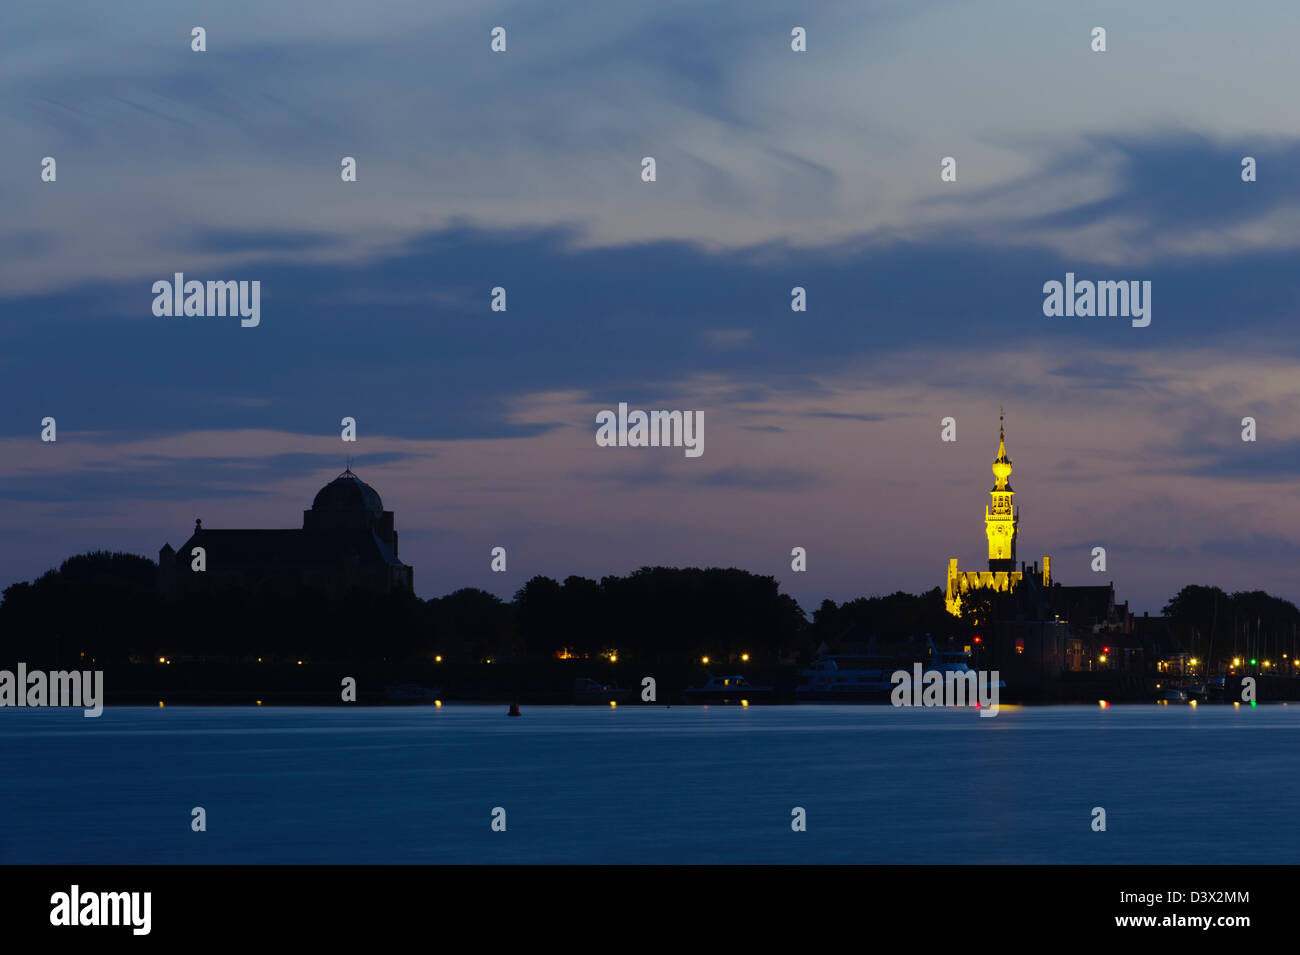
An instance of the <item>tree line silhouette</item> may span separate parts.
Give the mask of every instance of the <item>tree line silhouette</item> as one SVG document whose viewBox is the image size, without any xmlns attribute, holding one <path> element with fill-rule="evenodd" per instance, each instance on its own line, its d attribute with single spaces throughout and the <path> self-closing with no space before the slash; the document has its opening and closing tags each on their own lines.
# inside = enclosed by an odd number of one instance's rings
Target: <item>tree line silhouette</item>
<svg viewBox="0 0 1300 955">
<path fill-rule="evenodd" d="M 406 591 L 385 595 L 357 592 L 335 597 L 310 592 L 287 595 L 238 591 L 165 600 L 157 589 L 158 564 L 137 555 L 101 551 L 72 557 L 35 580 L 6 587 L 0 607 L 0 655 L 50 669 L 155 660 L 425 662 L 539 661 L 560 656 L 597 659 L 613 654 L 628 662 L 680 663 L 709 657 L 721 664 L 747 654 L 754 663 L 806 662 L 823 646 L 833 647 L 845 632 L 892 641 L 930 636 L 936 641 L 968 638 L 975 623 L 947 615 L 941 589 L 823 602 L 809 618 L 793 598 L 781 592 L 777 579 L 737 569 L 645 567 L 625 576 L 549 578 L 533 576 L 507 601 L 480 589 L 467 588 L 425 601 Z M 1211 586 L 1186 586 L 1165 606 L 1168 622 L 1185 646 L 1212 660 L 1246 652 L 1294 654 L 1299 612 L 1294 604 L 1259 591 L 1229 594 Z M 1043 619 L 1043 594 L 1029 591 L 1014 595 L 973 595 L 985 618 L 997 614 Z"/>
</svg>

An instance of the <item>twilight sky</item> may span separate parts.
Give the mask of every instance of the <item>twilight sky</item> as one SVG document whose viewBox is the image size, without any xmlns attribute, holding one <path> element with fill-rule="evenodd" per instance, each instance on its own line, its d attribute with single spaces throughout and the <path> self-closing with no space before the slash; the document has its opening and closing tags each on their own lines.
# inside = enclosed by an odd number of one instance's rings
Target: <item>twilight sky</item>
<svg viewBox="0 0 1300 955">
<path fill-rule="evenodd" d="M 533 574 L 604 576 L 648 564 L 737 566 L 777 576 L 801 603 L 941 585 L 949 555 L 978 570 L 1000 405 L 1005 405 L 1025 561 L 1048 553 L 1064 583 L 1116 582 L 1119 599 L 1154 613 L 1184 583 L 1267 590 L 1300 602 L 1300 334 L 1300 110 L 1294 52 L 1300 9 L 1294 2 L 875 2 L 443 3 L 432 0 L 72 3 L 54 0 L 0 13 L 0 587 L 35 576 L 72 554 L 101 547 L 147 554 L 184 541 L 198 516 L 210 527 L 291 527 L 347 459 L 391 509 L 422 597 L 475 585 L 507 597 Z M 596 447 L 594 413 L 618 405 L 703 410 L 705 451 Z M 153 317 L 151 284 L 181 271 L 189 278 L 261 281 L 261 321 Z M 1152 281 L 1152 322 L 1043 316 L 1043 283 L 1078 278 Z M 489 573 L 489 550 L 506 546 L 510 572 Z M 357 157 L 359 182 L 340 182 L 341 157 Z M 939 182 L 941 157 L 957 157 L 958 182 Z M 340 442 L 342 416 L 357 418 L 360 441 Z M 808 548 L 809 572 L 790 572 L 793 546 Z M 489 51 L 492 27 L 507 28 L 508 53 Z M 808 53 L 790 51 L 791 27 L 807 28 Z M 509 311 L 489 311 L 491 288 L 507 288 Z M 958 442 L 941 443 L 939 420 L 957 418 Z M 39 441 L 44 416 L 58 419 L 58 443 Z M 191 27 L 206 27 L 208 52 L 190 51 Z M 656 157 L 658 182 L 640 181 L 641 157 Z M 1241 182 L 1241 157 L 1257 158 L 1258 182 Z M 1096 545 L 1108 548 L 1107 573 L 1088 570 Z M 808 312 L 789 310 L 794 285 L 807 288 Z M 1090 51 L 1092 27 L 1107 28 L 1108 52 Z M 1259 441 L 1239 440 L 1245 415 L 1258 419 Z M 39 180 L 43 156 L 57 159 L 58 182 Z"/>
</svg>

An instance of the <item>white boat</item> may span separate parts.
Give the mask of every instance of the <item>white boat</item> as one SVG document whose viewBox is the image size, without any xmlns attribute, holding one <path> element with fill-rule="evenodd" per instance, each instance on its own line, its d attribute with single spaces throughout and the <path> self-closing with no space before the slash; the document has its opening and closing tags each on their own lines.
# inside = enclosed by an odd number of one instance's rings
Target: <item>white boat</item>
<svg viewBox="0 0 1300 955">
<path fill-rule="evenodd" d="M 807 668 L 801 671 L 801 683 L 796 689 L 796 698 L 803 700 L 884 700 L 889 698 L 895 685 L 892 676 L 901 669 L 911 675 L 916 661 L 889 656 L 873 655 L 827 655 L 818 658 Z M 965 679 L 965 674 L 974 673 L 968 662 L 970 654 L 964 651 L 937 651 L 931 642 L 931 661 L 922 665 L 924 673 L 937 672 L 946 677 L 950 672 Z M 1005 689 L 1005 681 L 1000 679 L 995 682 L 999 690 Z"/>
<path fill-rule="evenodd" d="M 892 689 L 891 675 L 897 668 L 890 657 L 872 656 L 827 655 L 819 657 L 800 673 L 801 681 L 795 692 L 798 699 L 844 700 L 886 698 Z"/>
<path fill-rule="evenodd" d="M 962 675 L 973 672 L 967 661 L 970 659 L 970 653 L 963 651 L 939 651 L 935 650 L 932 655 L 932 661 L 923 667 L 924 672 L 937 671 L 943 674 L 952 673 Z M 1005 689 L 1006 684 L 1004 680 L 999 679 L 995 685 L 1000 689 Z"/>
</svg>

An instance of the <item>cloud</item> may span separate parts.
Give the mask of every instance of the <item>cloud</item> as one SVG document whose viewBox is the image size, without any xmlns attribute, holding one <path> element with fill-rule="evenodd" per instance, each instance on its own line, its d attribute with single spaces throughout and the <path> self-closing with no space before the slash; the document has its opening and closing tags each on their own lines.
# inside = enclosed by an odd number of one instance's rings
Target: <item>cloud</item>
<svg viewBox="0 0 1300 955">
<path fill-rule="evenodd" d="M 1200 550 L 1203 555 L 1216 561 L 1228 560 L 1261 563 L 1285 562 L 1293 565 L 1300 561 L 1300 543 L 1294 540 L 1266 534 L 1254 534 L 1233 538 L 1222 538 L 1207 540 L 1201 543 Z"/>
<path fill-rule="evenodd" d="M 1204 460 L 1195 467 L 1192 472 L 1202 476 L 1230 478 L 1251 481 L 1294 481 L 1300 473 L 1300 439 L 1274 440 L 1242 442 L 1213 449 Z"/>
<path fill-rule="evenodd" d="M 700 483 L 711 486 L 755 490 L 799 491 L 815 486 L 819 480 L 817 475 L 811 471 L 786 468 L 727 468 L 715 471 L 701 478 Z"/>
<path fill-rule="evenodd" d="M 813 411 L 804 413 L 804 417 L 854 420 L 866 422 L 873 422 L 885 420 L 892 416 L 881 414 L 855 413 L 820 411 Z"/>
<path fill-rule="evenodd" d="M 575 248 L 570 230 L 492 232 L 460 227 L 426 234 L 384 256 L 343 266 L 285 263 L 268 252 L 221 276 L 261 280 L 261 326 L 245 330 L 233 319 L 154 318 L 149 281 L 15 298 L 5 304 L 11 318 L 0 331 L 13 408 L 0 422 L 0 434 L 29 434 L 32 422 L 52 413 L 66 429 L 127 434 L 215 427 L 325 432 L 346 414 L 383 433 L 439 439 L 524 436 L 545 433 L 563 422 L 515 420 L 510 412 L 519 396 L 557 388 L 582 391 L 605 403 L 637 398 L 664 407 L 693 376 L 712 374 L 729 382 L 728 403 L 759 402 L 775 394 L 812 395 L 839 372 L 868 357 L 929 347 L 936 341 L 973 350 L 996 350 L 1021 341 L 1041 342 L 1062 352 L 1109 345 L 1129 353 L 1107 367 L 1057 361 L 1056 375 L 1093 385 L 1163 387 L 1146 368 L 1146 349 L 1229 342 L 1235 352 L 1300 353 L 1300 338 L 1278 337 L 1293 303 L 1294 257 L 1246 254 L 1209 263 L 1152 266 L 1153 320 L 1149 330 L 1101 319 L 1045 319 L 1041 312 L 1041 284 L 1071 267 L 1048 252 L 957 243 L 840 245 L 829 252 L 788 246 L 730 252 L 678 242 L 611 248 Z M 795 277 L 809 289 L 810 312 L 791 321 L 787 292 Z M 726 348 L 700 346 L 700 327 L 725 330 Z M 508 289 L 508 312 L 489 311 L 490 290 L 499 284 Z M 952 371 L 978 382 L 985 372 L 972 364 Z M 885 365 L 879 373 L 892 381 L 902 367 Z M 268 245 L 286 241 L 282 230 L 268 237 Z M 863 410 L 831 409 L 833 414 L 871 414 Z"/>
<path fill-rule="evenodd" d="M 250 255 L 290 251 L 297 252 L 326 248 L 337 244 L 337 238 L 326 234 L 305 231 L 279 230 L 200 229 L 184 236 L 183 241 L 188 249 L 201 252 L 235 252 Z"/>
<path fill-rule="evenodd" d="M 267 485 L 318 472 L 323 468 L 340 467 L 342 455 L 289 453 L 260 456 L 183 456 L 142 453 L 125 455 L 116 462 L 86 462 L 76 470 L 60 472 L 43 469 L 0 476 L 0 500 L 40 503 L 134 502 L 139 501 L 258 498 L 268 495 Z M 356 456 L 357 469 L 375 468 L 416 459 L 416 454 L 388 452 Z M 48 516 L 61 517 L 83 513 L 72 507 L 47 512 Z M 94 513 L 99 518 L 111 513 L 98 507 Z"/>
<path fill-rule="evenodd" d="M 38 292 L 85 281 L 127 281 L 165 270 L 217 271 L 267 245 L 299 262 L 348 262 L 466 220 L 490 229 L 571 227 L 585 244 L 613 247 L 664 240 L 735 249 L 773 241 L 814 248 L 862 237 L 927 242 L 940 237 L 1050 244 L 1068 257 L 1225 254 L 1244 245 L 1259 250 L 1296 248 L 1295 182 L 1281 174 L 1296 158 L 1294 105 L 1279 69 L 1300 16 L 1290 3 L 1267 2 L 1244 42 L 1224 45 L 1243 25 L 1216 4 L 1153 0 L 1145 19 L 1125 21 L 1122 48 L 1096 57 L 1069 11 L 1013 0 L 994 18 L 954 2 L 836 5 L 801 12 L 810 52 L 790 52 L 788 7 L 777 0 L 756 0 L 720 23 L 713 8 L 685 1 L 607 9 L 583 2 L 541 13 L 522 0 L 466 11 L 408 0 L 386 3 L 383 17 L 359 18 L 346 2 L 232 3 L 205 11 L 209 52 L 190 52 L 187 21 L 161 0 L 143 0 L 108 17 L 66 0 L 26 9 L 6 21 L 0 100 L 12 155 L 59 159 L 59 183 L 41 183 L 34 172 L 0 181 L 0 245 L 19 243 L 38 221 L 61 256 L 0 260 L 0 288 Z M 1188 51 L 1216 49 L 1216 75 L 1233 83 L 1209 82 L 1199 56 L 1133 57 L 1146 44 Z M 509 53 L 490 53 L 485 17 L 511 24 Z M 1246 152 L 1262 160 L 1260 181 L 1245 188 L 1236 173 Z M 948 154 L 961 161 L 959 184 L 939 183 L 938 158 Z M 648 153 L 660 160 L 659 182 L 641 184 L 638 163 Z M 359 182 L 343 185 L 337 173 L 344 154 L 358 158 Z M 1042 103 L 1071 103 L 1071 110 L 1038 109 Z"/>
</svg>

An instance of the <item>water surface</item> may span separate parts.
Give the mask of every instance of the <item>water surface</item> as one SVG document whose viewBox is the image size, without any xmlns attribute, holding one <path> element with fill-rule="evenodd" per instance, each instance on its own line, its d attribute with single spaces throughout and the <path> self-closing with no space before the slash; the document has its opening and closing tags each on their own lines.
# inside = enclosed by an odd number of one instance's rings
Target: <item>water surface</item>
<svg viewBox="0 0 1300 955">
<path fill-rule="evenodd" d="M 996 718 L 978 718 L 973 711 L 870 706 L 526 708 L 521 719 L 506 718 L 503 705 L 430 708 L 113 708 L 90 720 L 78 710 L 0 709 L 0 863 L 941 863 L 1294 863 L 1300 856 L 1300 705 L 1004 708 Z M 206 808 L 207 832 L 191 832 L 191 808 Z M 807 832 L 791 831 L 791 809 L 806 809 Z M 1107 811 L 1107 832 L 1090 830 L 1091 809 Z M 493 807 L 506 809 L 507 832 L 490 830 Z"/>
</svg>

